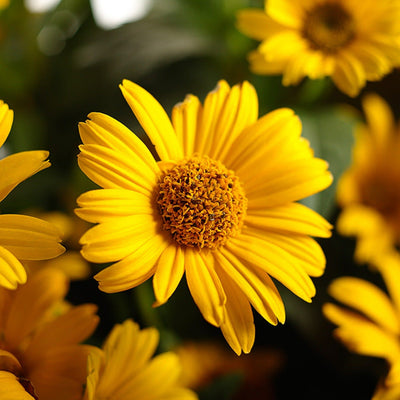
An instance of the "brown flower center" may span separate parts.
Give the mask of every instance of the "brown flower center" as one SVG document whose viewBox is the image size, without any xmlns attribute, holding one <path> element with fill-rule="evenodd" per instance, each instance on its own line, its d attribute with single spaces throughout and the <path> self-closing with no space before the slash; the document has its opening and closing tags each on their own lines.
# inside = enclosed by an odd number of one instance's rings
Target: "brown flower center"
<svg viewBox="0 0 400 400">
<path fill-rule="evenodd" d="M 190 159 L 184 160 L 167 171 L 161 176 L 158 188 L 157 201 L 162 219 L 164 229 L 170 232 L 176 242 L 180 245 L 199 248 L 206 247 L 212 249 L 218 248 L 226 242 L 228 238 L 239 234 L 247 208 L 247 199 L 238 178 L 219 162 L 206 157 L 194 157 Z"/>
<path fill-rule="evenodd" d="M 329 1 L 321 4 L 318 4 L 307 12 L 304 19 L 303 32 L 303 37 L 306 38 L 314 49 L 329 53 L 334 53 L 352 41 L 355 35 L 355 22 L 353 18 L 341 4 Z"/>
</svg>

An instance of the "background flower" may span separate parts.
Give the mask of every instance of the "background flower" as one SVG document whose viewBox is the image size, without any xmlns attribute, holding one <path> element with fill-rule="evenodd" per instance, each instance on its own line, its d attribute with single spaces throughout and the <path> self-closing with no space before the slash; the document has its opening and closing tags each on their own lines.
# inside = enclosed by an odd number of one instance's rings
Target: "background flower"
<svg viewBox="0 0 400 400">
<path fill-rule="evenodd" d="M 328 319 L 338 326 L 334 331 L 335 337 L 343 342 L 351 351 L 365 355 L 384 358 L 389 363 L 389 372 L 386 378 L 382 380 L 373 399 L 395 399 L 399 392 L 400 384 L 400 346 L 399 335 L 400 331 L 399 284 L 400 280 L 399 255 L 394 253 L 383 258 L 378 265 L 379 270 L 384 278 L 389 295 L 370 282 L 354 277 L 341 277 L 334 280 L 329 288 L 329 293 L 337 300 L 342 303 L 345 307 L 329 303 L 325 304 L 323 310 Z"/>
<path fill-rule="evenodd" d="M 374 261 L 386 252 L 392 252 L 395 246 L 399 244 L 400 234 L 400 132 L 393 115 L 387 103 L 379 96 L 371 94 L 363 98 L 363 107 L 366 118 L 366 124 L 360 123 L 355 132 L 356 138 L 353 151 L 353 163 L 340 179 L 337 190 L 337 196 L 338 202 L 343 209 L 337 223 L 337 229 L 343 234 L 357 236 L 357 245 L 355 255 L 358 261 L 363 262 Z"/>
<path fill-rule="evenodd" d="M 86 364 L 89 347 L 79 344 L 91 335 L 98 323 L 98 318 L 95 314 L 97 307 L 93 304 L 89 304 L 73 307 L 61 315 L 54 312 L 60 308 L 53 308 L 65 297 L 68 287 L 68 282 L 64 274 L 57 270 L 48 268 L 40 271 L 29 279 L 26 284 L 13 291 L 0 288 L 0 379 L 4 379 L 1 386 L 6 392 L 0 393 L 4 396 L 8 393 L 10 400 L 28 398 L 52 399 L 56 398 L 68 400 L 80 399 L 82 395 L 82 386 L 86 379 Z M 29 397 L 19 389 L 17 382 L 31 395 Z"/>
<path fill-rule="evenodd" d="M 254 9 L 241 10 L 238 15 L 238 28 L 250 37 L 262 41 L 257 50 L 249 54 L 251 69 L 257 74 L 283 74 L 282 84 L 287 85 L 297 84 L 306 76 L 315 79 L 329 76 L 340 90 L 351 96 L 355 97 L 368 81 L 378 80 L 400 64 L 400 26 L 399 22 L 400 10 L 398 2 L 389 0 L 378 2 L 370 0 L 361 3 L 353 0 L 315 0 L 304 2 L 293 0 L 265 0 L 265 11 Z"/>
<path fill-rule="evenodd" d="M 105 341 L 102 349 L 93 349 L 89 356 L 87 385 L 84 400 L 98 400 L 111 397 L 116 400 L 145 399 L 153 400 L 172 399 L 193 400 L 197 399 L 195 393 L 183 387 L 180 383 L 180 376 L 181 370 L 178 356 L 171 352 L 160 354 L 152 358 L 154 352 L 157 346 L 159 338 L 157 330 L 153 328 L 149 328 L 142 330 L 130 319 L 121 324 L 115 326 Z"/>
</svg>

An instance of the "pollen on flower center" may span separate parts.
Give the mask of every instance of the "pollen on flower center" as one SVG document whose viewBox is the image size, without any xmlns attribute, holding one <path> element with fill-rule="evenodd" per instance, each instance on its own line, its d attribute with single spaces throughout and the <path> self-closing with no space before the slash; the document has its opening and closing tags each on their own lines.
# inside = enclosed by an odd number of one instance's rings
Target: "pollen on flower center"
<svg viewBox="0 0 400 400">
<path fill-rule="evenodd" d="M 329 53 L 333 53 L 349 43 L 355 37 L 355 23 L 353 17 L 339 4 L 327 2 L 317 5 L 306 13 L 303 23 L 303 37 L 306 38 L 314 49 Z"/>
<path fill-rule="evenodd" d="M 238 178 L 219 162 L 206 157 L 193 157 L 178 164 L 167 171 L 161 176 L 158 187 L 157 201 L 165 230 L 169 231 L 177 243 L 184 246 L 215 249 L 224 244 L 228 238 L 239 234 L 247 208 L 247 199 Z"/>
</svg>

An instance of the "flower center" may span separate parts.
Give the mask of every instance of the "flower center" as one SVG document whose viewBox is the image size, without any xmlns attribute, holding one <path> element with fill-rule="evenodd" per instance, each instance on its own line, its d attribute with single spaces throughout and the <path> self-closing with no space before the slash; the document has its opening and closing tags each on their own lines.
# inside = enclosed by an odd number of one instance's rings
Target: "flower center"
<svg viewBox="0 0 400 400">
<path fill-rule="evenodd" d="M 212 249 L 218 248 L 226 242 L 228 238 L 239 234 L 247 208 L 247 199 L 238 178 L 219 162 L 206 157 L 195 157 L 184 160 L 167 171 L 161 176 L 157 198 L 159 209 L 163 222 L 163 228 L 171 233 L 176 242 L 180 245 L 201 248 L 206 247 Z"/>
<path fill-rule="evenodd" d="M 309 41 L 314 49 L 329 53 L 333 53 L 349 43 L 355 37 L 355 23 L 353 17 L 343 8 L 341 4 L 331 2 L 327 2 L 322 4 L 318 4 L 307 13 L 304 20 L 303 33 L 303 37 Z"/>
</svg>

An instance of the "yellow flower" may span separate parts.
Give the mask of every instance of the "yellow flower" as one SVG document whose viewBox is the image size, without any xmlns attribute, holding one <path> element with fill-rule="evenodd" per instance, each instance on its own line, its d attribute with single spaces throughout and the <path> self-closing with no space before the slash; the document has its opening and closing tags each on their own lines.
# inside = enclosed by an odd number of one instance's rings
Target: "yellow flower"
<svg viewBox="0 0 400 400">
<path fill-rule="evenodd" d="M 53 258 L 63 253 L 65 249 L 59 242 L 61 241 L 58 230 L 51 224 L 42 220 L 24 215 L 2 214 L 0 218 L 0 286 L 10 289 L 15 289 L 17 285 L 26 282 L 26 271 L 19 260 L 40 260 Z M 26 151 L 10 155 L 0 160 L 0 202 L 4 199 L 18 184 L 34 174 L 50 166 L 50 162 L 47 160 L 49 153 L 45 151 Z M 13 112 L 0 99 L 0 148 L 4 144 L 9 134 L 13 120 Z"/>
<path fill-rule="evenodd" d="M 164 353 L 151 358 L 157 347 L 159 338 L 158 330 L 151 328 L 140 330 L 137 324 L 130 320 L 126 320 L 123 324 L 116 325 L 105 342 L 102 349 L 93 349 L 88 358 L 88 373 L 86 389 L 84 400 L 100 400 L 104 399 L 123 400 L 139 400 L 143 399 L 150 400 L 196 400 L 197 396 L 191 391 L 181 386 L 179 380 L 181 369 L 178 356 L 171 352 Z"/>
<path fill-rule="evenodd" d="M 363 106 L 368 124 L 360 124 L 356 130 L 356 139 L 354 147 L 352 164 L 338 182 L 337 199 L 343 210 L 338 220 L 337 227 L 338 231 L 345 235 L 353 235 L 357 237 L 357 243 L 355 257 L 360 262 L 366 262 L 373 261 L 385 252 L 392 251 L 393 246 L 400 244 L 400 132 L 389 107 L 379 96 L 370 94 L 363 99 Z"/>
<path fill-rule="evenodd" d="M 392 253 L 384 256 L 377 265 L 386 285 L 388 294 L 373 284 L 360 278 L 350 277 L 343 277 L 335 279 L 327 290 L 337 300 L 345 305 L 343 307 L 330 303 L 324 304 L 323 311 L 326 317 L 338 327 L 334 331 L 334 336 L 345 344 L 349 350 L 362 355 L 384 358 L 388 363 L 390 368 L 387 377 L 381 381 L 373 398 L 375 400 L 394 400 L 399 398 L 400 388 L 400 262 L 398 253 Z"/>
<path fill-rule="evenodd" d="M 254 87 L 247 82 L 230 88 L 224 80 L 207 96 L 203 106 L 193 94 L 174 107 L 171 122 L 162 107 L 148 92 L 125 79 L 121 87 L 122 93 L 152 142 L 161 161 L 157 162 L 143 143 L 127 128 L 107 115 L 96 113 L 89 114 L 90 120 L 80 124 L 80 133 L 83 143 L 78 161 L 83 172 L 103 189 L 87 192 L 78 198 L 77 214 L 85 220 L 99 224 L 86 232 L 81 239 L 83 256 L 94 263 L 116 262 L 96 275 L 101 290 L 112 293 L 134 288 L 152 276 L 156 305 L 164 304 L 175 290 L 185 272 L 190 293 L 205 319 L 221 329 L 230 346 L 238 353 L 251 351 L 255 336 L 251 304 L 271 325 L 285 320 L 285 311 L 281 298 L 271 277 L 276 278 L 304 300 L 310 302 L 316 291 L 310 276 L 318 276 L 323 273 L 325 262 L 324 254 L 316 241 L 308 236 L 330 237 L 330 224 L 315 212 L 294 202 L 328 187 L 332 179 L 325 161 L 314 157 L 307 141 L 301 138 L 301 122 L 291 109 L 279 109 L 258 119 L 258 100 Z"/>
<path fill-rule="evenodd" d="M 64 274 L 60 271 L 51 268 L 42 270 L 30 277 L 25 285 L 19 286 L 16 290 L 0 289 L 0 397 L 10 400 L 29 399 L 52 400 L 57 399 L 64 400 L 81 399 L 83 393 L 82 388 L 86 378 L 86 365 L 90 346 L 78 344 L 88 338 L 97 326 L 98 318 L 95 314 L 96 306 L 92 304 L 88 304 L 72 307 L 65 313 L 60 315 L 54 313 L 54 307 L 65 297 L 68 287 L 68 282 Z M 8 397 L 1 397 L 2 389 L 8 393 Z"/>
<path fill-rule="evenodd" d="M 238 29 L 250 37 L 262 41 L 257 50 L 250 53 L 249 58 L 252 71 L 258 74 L 283 74 L 283 81 L 284 86 L 297 84 L 306 76 L 317 79 L 329 76 L 340 90 L 350 96 L 356 96 L 368 81 L 379 80 L 394 68 L 400 65 L 400 5 L 398 1 L 386 0 L 379 1 L 371 0 L 309 0 L 305 1 L 291 0 L 265 0 L 265 10 L 251 9 L 242 10 L 238 15 Z"/>
</svg>

